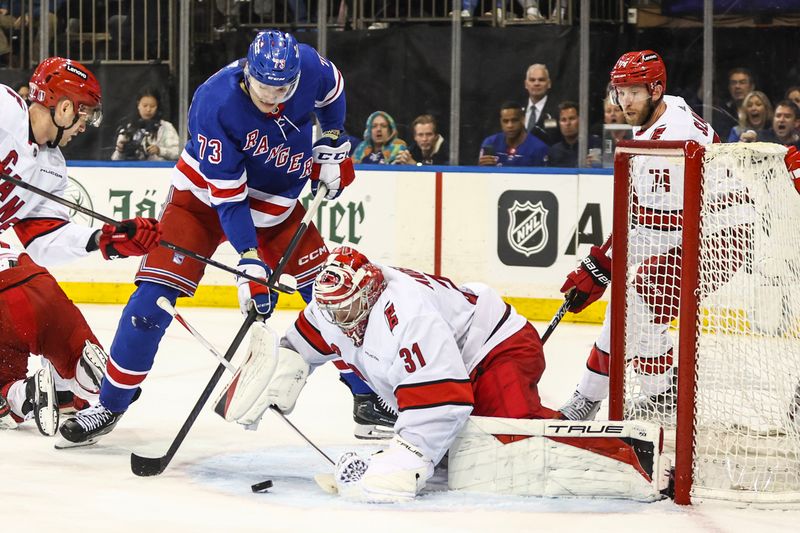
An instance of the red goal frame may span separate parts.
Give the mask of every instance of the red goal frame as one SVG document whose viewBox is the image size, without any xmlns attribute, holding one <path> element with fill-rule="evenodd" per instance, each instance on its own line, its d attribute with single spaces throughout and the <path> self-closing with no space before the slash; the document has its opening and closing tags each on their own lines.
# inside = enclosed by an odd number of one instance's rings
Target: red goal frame
<svg viewBox="0 0 800 533">
<path fill-rule="evenodd" d="M 625 305 L 629 223 L 628 216 L 631 190 L 630 171 L 631 156 L 648 154 L 659 155 L 682 156 L 685 161 L 681 272 L 680 286 L 678 348 L 679 355 L 675 473 L 675 502 L 684 505 L 692 504 L 690 495 L 693 474 L 696 347 L 699 323 L 698 287 L 699 271 L 700 217 L 704 148 L 696 141 L 650 141 L 624 140 L 617 145 L 614 162 L 613 221 L 611 305 L 611 344 L 609 414 L 609 420 L 622 420 L 624 407 L 625 345 L 626 316 Z"/>
</svg>

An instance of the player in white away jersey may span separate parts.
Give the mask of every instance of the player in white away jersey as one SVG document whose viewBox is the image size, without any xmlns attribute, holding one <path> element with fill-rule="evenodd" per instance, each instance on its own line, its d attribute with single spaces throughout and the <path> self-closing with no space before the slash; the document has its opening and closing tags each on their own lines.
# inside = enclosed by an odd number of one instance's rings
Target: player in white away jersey
<svg viewBox="0 0 800 533">
<path fill-rule="evenodd" d="M 683 170 L 678 163 L 659 157 L 640 157 L 633 161 L 640 169 L 632 171 L 635 221 L 630 233 L 629 251 L 633 262 L 639 265 L 631 324 L 638 351 L 632 362 L 639 376 L 643 392 L 655 402 L 660 403 L 657 395 L 670 393 L 675 385 L 676 374 L 673 368 L 672 339 L 668 333 L 669 321 L 677 315 L 677 287 L 664 286 L 663 276 L 667 271 L 679 274 L 681 237 L 680 226 L 673 221 L 679 219 L 683 204 Z M 626 122 L 633 127 L 633 139 L 640 140 L 696 141 L 703 145 L 719 142 L 719 138 L 709 124 L 691 110 L 682 98 L 666 95 L 666 68 L 658 53 L 647 50 L 624 53 L 611 70 L 611 99 L 623 110 Z M 583 377 L 572 397 L 560 410 L 567 419 L 593 419 L 608 394 L 611 308 L 609 304 L 600 334 L 591 351 Z M 576 290 L 570 311 L 577 313 L 601 297 L 610 281 L 611 259 L 596 245 L 577 269 L 570 273 L 561 291 Z M 720 208 L 737 213 L 727 220 L 735 220 L 738 225 L 713 227 L 708 230 L 716 237 L 729 240 L 744 236 L 753 213 L 748 206 L 730 205 Z M 721 276 L 717 280 L 724 283 L 742 263 L 744 257 L 732 257 L 729 263 L 729 277 Z M 658 166 L 660 173 L 646 172 L 649 166 Z"/>
<path fill-rule="evenodd" d="M 476 282 L 459 287 L 447 278 L 370 263 L 365 256 L 349 247 L 333 249 L 315 283 L 314 298 L 284 335 L 276 363 L 245 364 L 224 394 L 225 418 L 249 425 L 257 421 L 269 405 L 275 405 L 286 413 L 292 409 L 309 369 L 340 357 L 398 414 L 394 438 L 389 447 L 366 460 L 353 453 L 344 454 L 337 465 L 336 485 L 342 496 L 363 501 L 395 501 L 412 498 L 419 493 L 471 415 L 512 418 L 559 418 L 559 413 L 542 405 L 536 388 L 546 366 L 541 342 L 535 329 L 491 288 Z"/>
<path fill-rule="evenodd" d="M 72 223 L 65 207 L 5 180 L 0 180 L 0 233 L 12 227 L 25 248 L 25 253 L 10 250 L 0 242 L 0 366 L 0 427 L 14 427 L 17 423 L 34 417 L 42 433 L 52 435 L 57 424 L 55 389 L 75 392 L 88 400 L 95 399 L 106 361 L 97 341 L 79 311 L 66 296 L 45 268 L 85 256 L 98 248 L 106 259 L 145 254 L 157 245 L 161 231 L 156 220 L 139 218 L 123 221 L 119 228 L 108 224 L 99 229 Z M 30 83 L 30 107 L 9 87 L 0 84 L 0 172 L 59 196 L 64 195 L 68 182 L 66 163 L 60 149 L 89 125 L 98 125 L 100 120 L 101 90 L 95 76 L 79 62 L 53 56 L 43 61 L 33 73 Z M 28 353 L 45 355 L 57 372 L 50 374 L 50 365 L 25 381 Z M 95 348 L 86 348 L 87 340 Z"/>
</svg>

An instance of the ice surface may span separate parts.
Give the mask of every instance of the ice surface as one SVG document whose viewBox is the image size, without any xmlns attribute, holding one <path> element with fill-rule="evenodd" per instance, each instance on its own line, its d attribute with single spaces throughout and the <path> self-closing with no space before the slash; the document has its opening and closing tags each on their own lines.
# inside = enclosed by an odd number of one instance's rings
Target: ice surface
<svg viewBox="0 0 800 533">
<path fill-rule="evenodd" d="M 798 531 L 800 511 L 773 511 L 742 509 L 711 503 L 682 509 L 668 501 L 646 504 L 626 501 L 547 499 L 432 491 L 414 502 L 400 505 L 375 505 L 348 503 L 322 492 L 314 483 L 313 474 L 328 471 L 329 465 L 269 412 L 257 431 L 246 431 L 223 420 L 206 407 L 166 472 L 154 478 L 138 478 L 130 472 L 129 453 L 162 456 L 216 367 L 215 359 L 177 324 L 167 331 L 153 370 L 145 383 L 142 397 L 121 420 L 115 430 L 91 448 L 56 451 L 52 439 L 40 436 L 31 421 L 18 430 L 0 432 L 0 500 L 4 510 L 0 532 L 54 531 L 59 532 L 109 532 L 348 531 L 420 533 L 426 531 L 553 531 L 612 532 L 767 531 Z M 351 396 L 331 365 L 313 373 L 290 419 L 332 457 L 352 448 L 368 452 L 376 447 L 352 437 Z M 562 323 L 546 345 L 548 369 L 540 385 L 544 403 L 555 408 L 568 398 L 578 380 L 598 327 Z M 223 352 L 243 320 L 236 310 L 185 308 L 181 311 L 187 320 Z M 80 305 L 101 341 L 109 346 L 122 308 L 116 306 Z M 277 312 L 270 324 L 280 331 L 295 318 L 296 312 Z M 275 484 L 267 493 L 253 494 L 249 486 L 270 478 Z"/>
</svg>

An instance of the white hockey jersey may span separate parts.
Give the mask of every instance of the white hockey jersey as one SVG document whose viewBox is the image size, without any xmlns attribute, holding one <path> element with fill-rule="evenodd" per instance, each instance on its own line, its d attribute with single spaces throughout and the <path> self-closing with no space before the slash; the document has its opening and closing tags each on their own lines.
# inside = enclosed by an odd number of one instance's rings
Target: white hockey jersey
<svg viewBox="0 0 800 533">
<path fill-rule="evenodd" d="M 473 408 L 473 397 L 470 374 L 492 348 L 521 329 L 527 322 L 492 289 L 485 285 L 476 283 L 458 287 L 448 279 L 408 270 L 379 266 L 388 284 L 370 313 L 363 344 L 358 347 L 339 328 L 326 320 L 314 302 L 309 303 L 283 339 L 313 367 L 339 357 L 370 385 L 375 392 L 399 413 L 395 428 L 396 434 L 422 450 L 435 464 L 443 457 L 464 425 Z"/>
<path fill-rule="evenodd" d="M 683 207 L 684 185 L 684 159 L 676 157 L 650 156 L 652 157 L 637 157 L 632 160 L 631 176 L 633 177 L 633 188 L 638 206 L 645 209 L 648 216 L 643 218 L 650 218 L 650 210 L 656 211 L 654 227 L 659 225 L 658 211 L 680 211 Z M 667 109 L 655 123 L 646 129 L 633 126 L 633 140 L 687 141 L 694 140 L 703 146 L 720 140 L 711 126 L 691 110 L 683 98 L 667 95 L 663 97 Z"/>
<path fill-rule="evenodd" d="M 87 255 L 86 246 L 95 229 L 70 222 L 68 210 L 63 206 L 4 180 L 0 180 L 0 233 L 13 227 L 26 251 L 36 263 L 46 267 L 63 263 Z M 29 114 L 27 105 L 10 87 L 0 84 L 0 116 L 4 117 L 0 124 L 0 172 L 10 175 L 59 196 L 64 196 L 68 183 L 66 162 L 59 148 L 38 145 L 31 139 Z"/>
</svg>

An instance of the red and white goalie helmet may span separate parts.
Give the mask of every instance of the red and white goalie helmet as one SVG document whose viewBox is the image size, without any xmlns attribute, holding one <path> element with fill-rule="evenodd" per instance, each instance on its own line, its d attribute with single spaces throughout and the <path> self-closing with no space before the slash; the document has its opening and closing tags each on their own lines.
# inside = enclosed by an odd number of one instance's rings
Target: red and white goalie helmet
<svg viewBox="0 0 800 533">
<path fill-rule="evenodd" d="M 314 299 L 325 318 L 351 337 L 355 334 L 357 345 L 362 340 L 366 325 L 366 320 L 373 306 L 387 285 L 381 269 L 369 262 L 368 258 L 353 248 L 344 246 L 334 249 L 326 259 L 323 270 L 316 277 L 314 288 Z"/>
<path fill-rule="evenodd" d="M 661 85 L 662 91 L 666 91 L 666 85 L 667 77 L 665 64 L 659 54 L 651 50 L 627 52 L 618 59 L 611 72 L 611 84 L 613 89 L 624 86 L 639 85 L 645 85 L 651 95 L 657 83 Z M 611 94 L 614 99 L 616 90 L 611 90 Z"/>
</svg>

